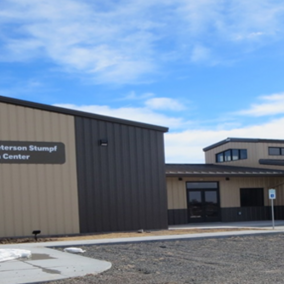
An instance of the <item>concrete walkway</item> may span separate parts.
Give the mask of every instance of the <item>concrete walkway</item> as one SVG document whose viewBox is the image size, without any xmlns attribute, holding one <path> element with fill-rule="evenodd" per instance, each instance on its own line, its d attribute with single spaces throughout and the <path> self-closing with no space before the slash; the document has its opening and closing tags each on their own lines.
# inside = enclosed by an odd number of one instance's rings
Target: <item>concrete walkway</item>
<svg viewBox="0 0 284 284">
<path fill-rule="evenodd" d="M 14 284 L 35 283 L 56 280 L 73 277 L 83 276 L 87 274 L 95 274 L 103 272 L 111 267 L 111 263 L 73 254 L 51 249 L 50 247 L 80 246 L 84 245 L 107 244 L 152 241 L 161 241 L 181 239 L 214 238 L 219 237 L 238 236 L 262 234 L 284 233 L 284 221 L 276 221 L 274 231 L 272 228 L 272 222 L 263 221 L 259 222 L 223 223 L 197 224 L 192 225 L 172 226 L 168 229 L 172 230 L 179 229 L 202 228 L 206 229 L 211 228 L 248 228 L 248 230 L 229 232 L 223 232 L 179 235 L 156 236 L 112 239 L 89 240 L 56 242 L 34 243 L 30 243 L 7 245 L 0 245 L 1 250 L 7 248 L 31 250 L 33 256 L 29 259 L 14 260 L 5 262 L 0 262 L 0 284 Z M 251 228 L 258 228 L 261 230 L 251 230 Z"/>
</svg>

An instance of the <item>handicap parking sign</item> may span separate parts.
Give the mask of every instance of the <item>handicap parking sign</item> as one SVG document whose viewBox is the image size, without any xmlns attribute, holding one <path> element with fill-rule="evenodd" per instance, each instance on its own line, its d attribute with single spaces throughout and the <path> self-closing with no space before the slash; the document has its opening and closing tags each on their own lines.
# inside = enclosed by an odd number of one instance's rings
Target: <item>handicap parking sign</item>
<svg viewBox="0 0 284 284">
<path fill-rule="evenodd" d="M 276 193 L 275 189 L 269 189 L 269 199 L 276 199 Z"/>
</svg>

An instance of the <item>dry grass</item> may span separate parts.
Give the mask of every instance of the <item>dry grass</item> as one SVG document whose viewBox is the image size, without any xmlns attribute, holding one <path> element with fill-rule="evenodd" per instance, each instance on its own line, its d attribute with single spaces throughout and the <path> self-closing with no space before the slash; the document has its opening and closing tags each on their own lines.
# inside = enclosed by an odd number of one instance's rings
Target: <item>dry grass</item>
<svg viewBox="0 0 284 284">
<path fill-rule="evenodd" d="M 84 240 L 110 239 L 117 238 L 141 237 L 148 236 L 162 236 L 171 235 L 194 234 L 206 233 L 223 232 L 228 232 L 250 230 L 261 230 L 257 228 L 217 228 L 203 229 L 193 228 L 191 229 L 164 230 L 147 231 L 139 232 L 122 232 L 104 233 L 100 233 L 84 235 L 70 236 L 51 238 L 41 238 L 39 237 L 37 242 L 61 241 Z M 21 243 L 35 242 L 34 238 L 0 238 L 0 244 Z"/>
<path fill-rule="evenodd" d="M 192 234 L 206 233 L 221 232 L 241 231 L 248 230 L 260 230 L 256 228 L 227 228 L 205 229 L 199 229 L 193 228 L 195 229 L 185 229 L 169 230 L 145 231 L 141 233 L 142 232 L 125 232 L 105 233 L 101 233 L 89 235 L 74 236 L 70 236 L 57 238 L 58 241 L 81 240 L 103 239 L 114 238 L 124 238 L 133 237 L 156 236 L 173 235 Z"/>
</svg>

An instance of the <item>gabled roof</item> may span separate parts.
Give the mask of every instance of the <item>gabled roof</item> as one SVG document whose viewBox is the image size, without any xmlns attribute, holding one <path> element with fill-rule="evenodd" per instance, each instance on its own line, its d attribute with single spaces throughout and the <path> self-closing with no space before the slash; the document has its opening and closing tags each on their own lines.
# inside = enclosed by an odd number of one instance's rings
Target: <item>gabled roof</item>
<svg viewBox="0 0 284 284">
<path fill-rule="evenodd" d="M 261 168 L 239 167 L 233 166 L 229 166 L 210 164 L 166 164 L 166 176 L 169 177 L 229 177 L 253 177 L 257 176 L 280 177 L 284 177 L 284 170 L 277 170 Z"/>
<path fill-rule="evenodd" d="M 252 138 L 233 138 L 229 137 L 226 139 L 221 141 L 204 148 L 203 151 L 205 152 L 207 151 L 215 148 L 230 142 L 237 142 L 254 143 L 284 143 L 284 140 L 278 139 L 270 139 Z"/>
<path fill-rule="evenodd" d="M 0 102 L 14 105 L 37 109 L 42 110 L 58 113 L 69 115 L 94 119 L 126 125 L 155 130 L 157 131 L 166 132 L 168 131 L 168 128 L 160 126 L 138 122 L 122 119 L 111 117 L 96 114 L 80 111 L 68 109 L 65 108 L 52 106 L 38 103 L 22 100 L 7 97 L 1 96 L 0 97 Z"/>
</svg>

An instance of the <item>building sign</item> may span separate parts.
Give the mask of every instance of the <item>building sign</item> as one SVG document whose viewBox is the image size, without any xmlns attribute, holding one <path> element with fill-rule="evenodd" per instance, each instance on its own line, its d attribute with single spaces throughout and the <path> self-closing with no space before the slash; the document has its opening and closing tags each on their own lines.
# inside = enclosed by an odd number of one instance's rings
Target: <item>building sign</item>
<svg viewBox="0 0 284 284">
<path fill-rule="evenodd" d="M 0 163 L 15 164 L 61 164 L 65 163 L 65 145 L 60 142 L 35 142 L 13 141 L 0 141 Z"/>
</svg>

